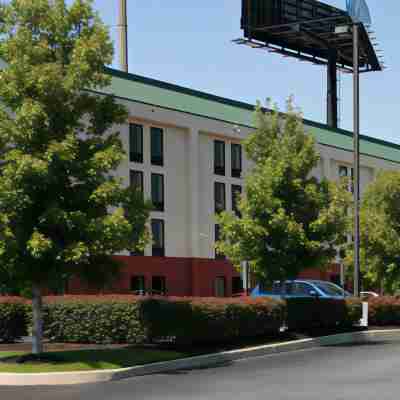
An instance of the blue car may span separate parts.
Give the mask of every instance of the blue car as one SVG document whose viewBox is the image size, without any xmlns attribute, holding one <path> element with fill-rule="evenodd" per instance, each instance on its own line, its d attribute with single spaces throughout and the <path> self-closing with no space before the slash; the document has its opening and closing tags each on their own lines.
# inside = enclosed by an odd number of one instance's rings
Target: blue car
<svg viewBox="0 0 400 400">
<path fill-rule="evenodd" d="M 319 280 L 302 280 L 298 280 L 286 281 L 282 284 L 278 281 L 273 284 L 272 288 L 268 289 L 264 288 L 261 284 L 256 286 L 251 293 L 251 297 L 257 297 L 266 296 L 276 298 L 286 298 L 309 297 L 320 298 L 341 299 L 352 296 L 339 286 L 331 282 Z"/>
</svg>

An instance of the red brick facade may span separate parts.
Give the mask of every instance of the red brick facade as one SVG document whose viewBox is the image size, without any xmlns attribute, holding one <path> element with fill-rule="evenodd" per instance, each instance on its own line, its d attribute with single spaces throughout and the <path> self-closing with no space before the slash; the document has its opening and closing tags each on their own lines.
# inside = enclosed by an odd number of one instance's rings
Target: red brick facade
<svg viewBox="0 0 400 400">
<path fill-rule="evenodd" d="M 232 284 L 234 278 L 240 277 L 238 271 L 227 261 L 223 260 L 182 258 L 160 257 L 119 256 L 115 258 L 123 262 L 124 266 L 121 270 L 119 278 L 105 290 L 101 290 L 102 293 L 131 293 L 131 279 L 135 276 L 143 276 L 145 281 L 145 286 L 146 290 L 152 290 L 152 277 L 161 277 L 165 278 L 166 294 L 173 296 L 189 296 L 208 297 L 216 295 L 215 288 L 216 279 L 223 277 L 225 282 L 225 296 L 232 296 L 233 292 Z M 340 267 L 337 265 L 333 265 L 324 271 L 314 269 L 306 270 L 298 276 L 305 279 L 319 279 L 331 281 L 336 281 L 340 273 Z M 73 294 L 90 294 L 99 293 L 98 289 L 88 287 L 76 279 L 69 282 L 68 293 Z"/>
<path fill-rule="evenodd" d="M 340 277 L 340 265 L 338 264 L 333 264 L 325 270 L 311 269 L 306 270 L 301 273 L 300 272 L 299 278 L 308 279 L 314 279 L 330 281 L 337 283 L 339 283 Z"/>
<path fill-rule="evenodd" d="M 121 270 L 119 278 L 108 288 L 101 292 L 124 293 L 129 293 L 131 290 L 131 278 L 135 276 L 143 276 L 145 280 L 145 285 L 147 290 L 151 289 L 152 281 L 153 277 L 165 277 L 167 294 L 173 296 L 194 296 L 207 297 L 215 295 L 215 280 L 220 277 L 225 277 L 225 296 L 232 296 L 232 281 L 234 277 L 239 277 L 240 275 L 228 261 L 207 259 L 180 258 L 162 257 L 118 256 L 117 259 L 123 262 L 124 266 Z M 97 293 L 98 290 L 86 286 L 76 279 L 73 279 L 68 286 L 68 293 L 72 294 L 93 293 Z"/>
</svg>

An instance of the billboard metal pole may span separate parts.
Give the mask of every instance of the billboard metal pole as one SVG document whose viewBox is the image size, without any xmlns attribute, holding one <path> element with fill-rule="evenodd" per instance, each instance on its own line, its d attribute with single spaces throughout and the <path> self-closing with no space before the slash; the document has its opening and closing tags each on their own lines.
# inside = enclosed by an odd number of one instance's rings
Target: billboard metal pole
<svg viewBox="0 0 400 400">
<path fill-rule="evenodd" d="M 118 24 L 119 28 L 120 46 L 120 67 L 123 72 L 128 72 L 128 52 L 127 17 L 127 0 L 119 0 L 119 20 Z"/>
<path fill-rule="evenodd" d="M 332 128 L 338 128 L 338 107 L 337 84 L 337 52 L 334 50 L 330 50 L 328 58 L 327 71 L 327 124 Z"/>
<path fill-rule="evenodd" d="M 353 76 L 354 92 L 354 132 L 353 136 L 354 144 L 354 295 L 359 298 L 360 292 L 360 232 L 359 211 L 360 203 L 359 205 L 360 193 L 360 161 L 359 146 L 360 120 L 360 103 L 359 80 L 359 24 L 355 23 L 353 26 L 353 66 L 354 72 Z"/>
</svg>

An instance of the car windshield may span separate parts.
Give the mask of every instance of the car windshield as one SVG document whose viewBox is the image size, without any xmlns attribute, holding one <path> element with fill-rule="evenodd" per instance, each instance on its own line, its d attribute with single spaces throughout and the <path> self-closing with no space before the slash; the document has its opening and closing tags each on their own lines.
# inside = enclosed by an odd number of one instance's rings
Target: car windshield
<svg viewBox="0 0 400 400">
<path fill-rule="evenodd" d="M 343 296 L 344 292 L 344 290 L 338 286 L 332 283 L 326 282 L 314 282 L 315 287 L 316 286 L 322 291 L 326 294 L 332 296 Z"/>
</svg>

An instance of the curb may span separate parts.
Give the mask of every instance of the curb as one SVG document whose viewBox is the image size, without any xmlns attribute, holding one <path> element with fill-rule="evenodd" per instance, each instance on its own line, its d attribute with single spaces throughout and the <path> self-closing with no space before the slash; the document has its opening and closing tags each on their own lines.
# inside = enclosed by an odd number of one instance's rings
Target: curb
<svg viewBox="0 0 400 400">
<path fill-rule="evenodd" d="M 119 369 L 76 372 L 38 373 L 23 374 L 11 373 L 0 373 L 0 386 L 68 385 L 107 382 L 138 376 L 180 370 L 214 366 L 219 364 L 228 363 L 244 359 L 312 348 L 354 343 L 389 342 L 400 341 L 400 328 L 391 330 L 381 330 L 347 333 L 281 343 L 247 348 L 204 355 L 164 362 Z"/>
</svg>

